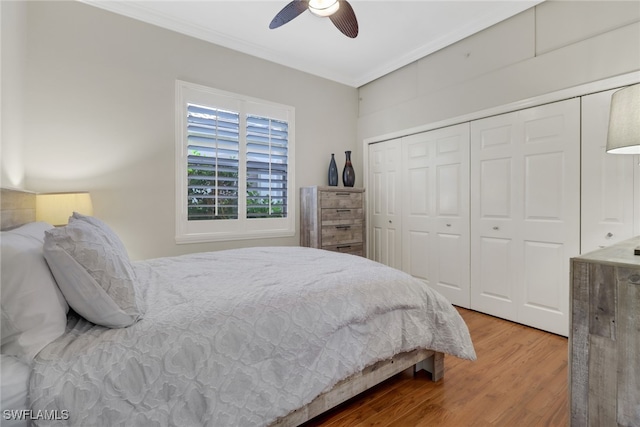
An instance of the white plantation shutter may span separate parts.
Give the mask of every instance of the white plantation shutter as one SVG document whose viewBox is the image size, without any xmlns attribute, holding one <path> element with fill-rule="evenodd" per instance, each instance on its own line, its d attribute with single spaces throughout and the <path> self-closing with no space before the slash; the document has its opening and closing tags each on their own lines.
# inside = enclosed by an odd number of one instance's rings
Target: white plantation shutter
<svg viewBox="0 0 640 427">
<path fill-rule="evenodd" d="M 276 217 L 287 217 L 287 181 L 288 147 L 288 124 L 282 121 L 251 115 L 247 115 L 246 136 L 247 206 L 247 218 Z"/>
<path fill-rule="evenodd" d="M 293 108 L 185 82 L 176 81 L 176 242 L 184 243 L 271 237 L 295 236 L 294 150 L 293 123 L 295 112 Z"/>
<path fill-rule="evenodd" d="M 188 193 L 188 220 L 233 219 L 238 218 L 238 183 L 239 161 L 239 113 L 196 105 L 188 104 L 187 109 Z"/>
</svg>

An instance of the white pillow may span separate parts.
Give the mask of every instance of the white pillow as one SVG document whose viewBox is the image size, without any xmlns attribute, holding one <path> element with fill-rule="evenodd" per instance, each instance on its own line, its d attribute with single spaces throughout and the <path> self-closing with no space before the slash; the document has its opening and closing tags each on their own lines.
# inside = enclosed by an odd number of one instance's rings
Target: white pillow
<svg viewBox="0 0 640 427">
<path fill-rule="evenodd" d="M 43 221 L 25 225 L 13 230 L 2 232 L 0 236 L 1 252 L 1 301 L 1 353 L 15 356 L 25 363 L 30 364 L 34 357 L 43 347 L 63 334 L 65 331 L 68 306 L 54 279 L 43 255 L 44 232 L 54 228 Z"/>
<path fill-rule="evenodd" d="M 0 385 L 1 408 L 3 417 L 2 422 L 2 427 L 15 427 L 22 426 L 26 427 L 28 424 L 26 420 L 12 419 L 5 419 L 5 411 L 9 411 L 28 410 L 28 384 L 30 376 L 30 367 L 12 356 L 2 354 L 0 357 L 0 378 L 2 378 Z"/>
<path fill-rule="evenodd" d="M 71 308 L 88 320 L 96 324 L 112 328 L 126 327 L 138 321 L 143 314 L 136 297 L 136 278 L 128 256 L 123 250 L 124 247 L 115 233 L 102 222 L 97 226 L 89 221 L 72 218 L 67 226 L 50 230 L 45 233 L 44 255 L 62 292 Z"/>
<path fill-rule="evenodd" d="M 69 223 L 78 220 L 84 221 L 99 229 L 107 240 L 121 256 L 127 259 L 129 258 L 126 248 L 119 237 L 108 225 L 98 218 L 81 214 L 77 212 L 73 212 L 72 216 L 69 219 Z"/>
</svg>

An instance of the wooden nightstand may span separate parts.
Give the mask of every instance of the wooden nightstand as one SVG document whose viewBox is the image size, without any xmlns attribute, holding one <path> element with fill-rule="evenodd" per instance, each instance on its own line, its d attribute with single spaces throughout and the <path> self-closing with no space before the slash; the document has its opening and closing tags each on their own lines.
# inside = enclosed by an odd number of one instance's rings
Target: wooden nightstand
<svg viewBox="0 0 640 427">
<path fill-rule="evenodd" d="M 363 256 L 365 256 L 365 210 L 364 189 L 360 188 L 328 187 L 301 187 L 301 246 L 317 248 Z"/>
<path fill-rule="evenodd" d="M 637 311 L 640 306 L 640 257 L 634 255 L 634 250 L 640 243 L 640 237 L 636 237 L 617 244 L 571 259 L 572 275 L 572 305 L 571 332 L 569 338 L 569 351 L 571 419 L 571 426 L 640 426 L 640 316 Z"/>
</svg>

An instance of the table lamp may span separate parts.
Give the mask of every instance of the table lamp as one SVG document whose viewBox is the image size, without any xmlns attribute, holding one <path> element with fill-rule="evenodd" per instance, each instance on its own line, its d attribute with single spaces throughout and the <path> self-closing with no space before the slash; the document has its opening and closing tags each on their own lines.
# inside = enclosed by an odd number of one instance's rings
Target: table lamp
<svg viewBox="0 0 640 427">
<path fill-rule="evenodd" d="M 66 193 L 44 193 L 36 195 L 36 221 L 43 221 L 56 226 L 62 226 L 68 224 L 68 220 L 71 215 L 76 212 L 86 215 L 93 215 L 93 209 L 90 194 L 87 192 L 70 192 Z"/>
</svg>

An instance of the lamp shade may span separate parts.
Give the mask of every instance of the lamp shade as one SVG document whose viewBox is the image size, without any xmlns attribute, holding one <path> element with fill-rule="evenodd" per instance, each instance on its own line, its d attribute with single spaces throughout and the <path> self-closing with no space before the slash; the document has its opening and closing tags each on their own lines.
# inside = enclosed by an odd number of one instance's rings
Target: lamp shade
<svg viewBox="0 0 640 427">
<path fill-rule="evenodd" d="M 640 154 L 640 83 L 617 91 L 612 95 L 606 151 L 609 153 L 620 154 Z"/>
<path fill-rule="evenodd" d="M 36 195 L 36 221 L 43 221 L 55 226 L 66 225 L 70 216 L 75 212 L 87 215 L 93 215 L 93 209 L 90 195 L 87 191 L 77 193 L 45 193 Z"/>
</svg>

